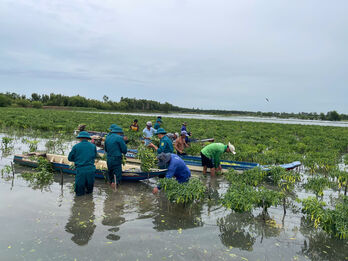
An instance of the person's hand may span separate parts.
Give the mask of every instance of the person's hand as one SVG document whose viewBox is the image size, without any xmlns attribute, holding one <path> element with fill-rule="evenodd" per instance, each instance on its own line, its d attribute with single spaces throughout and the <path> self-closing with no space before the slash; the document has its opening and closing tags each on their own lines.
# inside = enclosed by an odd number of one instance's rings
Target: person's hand
<svg viewBox="0 0 348 261">
<path fill-rule="evenodd" d="M 128 139 L 128 137 L 127 136 L 123 136 L 124 141 L 127 141 Z"/>
<path fill-rule="evenodd" d="M 116 183 L 113 182 L 110 184 L 113 189 L 117 188 L 116 187 Z"/>
<path fill-rule="evenodd" d="M 222 166 L 220 165 L 219 164 L 218 171 L 222 171 Z"/>
<path fill-rule="evenodd" d="M 158 193 L 159 190 L 156 186 L 153 190 L 153 193 L 154 195 Z"/>
</svg>

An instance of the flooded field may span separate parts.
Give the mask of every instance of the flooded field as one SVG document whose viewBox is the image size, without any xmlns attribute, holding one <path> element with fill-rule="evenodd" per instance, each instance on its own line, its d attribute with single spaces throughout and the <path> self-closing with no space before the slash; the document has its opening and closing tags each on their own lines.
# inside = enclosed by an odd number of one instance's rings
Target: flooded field
<svg viewBox="0 0 348 261">
<path fill-rule="evenodd" d="M 35 188 L 22 178 L 20 174 L 29 169 L 15 164 L 14 172 L 2 176 L 0 180 L 0 252 L 1 260 L 348 260 L 348 240 L 331 239 L 325 232 L 315 229 L 305 221 L 295 201 L 284 217 L 282 206 L 269 208 L 269 219 L 265 222 L 261 215 L 261 210 L 257 209 L 251 213 L 237 214 L 221 206 L 219 199 L 229 186 L 224 177 L 211 178 L 194 173 L 194 176 L 200 177 L 209 188 L 209 197 L 204 202 L 186 207 L 169 203 L 163 192 L 156 196 L 152 194 L 152 188 L 158 183 L 155 179 L 143 182 L 123 183 L 119 190 L 115 192 L 102 180 L 96 180 L 94 194 L 75 198 L 72 187 L 74 182 L 74 176 L 65 175 L 63 185 L 60 184 L 60 175 L 56 174 L 54 183 L 44 188 Z M 16 137 L 14 148 L 6 154 L 1 151 L 0 170 L 11 164 L 14 154 L 28 151 L 28 144 L 24 144 L 21 137 Z M 295 196 L 303 198 L 310 194 L 297 187 Z M 44 150 L 47 140 L 40 139 L 38 145 L 38 150 Z M 67 142 L 62 150 L 68 152 L 74 142 Z"/>
<path fill-rule="evenodd" d="M 177 113 L 166 113 L 168 114 L 161 113 L 140 113 L 142 112 L 137 113 L 109 112 L 84 111 L 83 111 L 79 111 L 85 113 L 108 114 L 124 115 L 145 116 L 151 116 L 156 117 L 160 114 L 165 117 L 172 118 L 192 119 L 213 120 L 231 121 L 248 122 L 257 122 L 270 123 L 291 124 L 312 125 L 323 126 L 344 127 L 348 127 L 348 121 L 329 121 L 313 120 L 291 119 L 284 119 L 273 117 L 265 117 L 243 116 L 227 116 L 219 115 L 199 114 Z"/>
</svg>

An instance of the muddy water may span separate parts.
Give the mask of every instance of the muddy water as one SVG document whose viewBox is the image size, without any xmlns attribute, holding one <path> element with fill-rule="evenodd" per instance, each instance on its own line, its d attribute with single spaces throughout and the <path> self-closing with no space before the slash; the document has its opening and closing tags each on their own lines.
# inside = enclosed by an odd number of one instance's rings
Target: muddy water
<svg viewBox="0 0 348 261">
<path fill-rule="evenodd" d="M 214 178 L 204 177 L 203 181 L 210 187 L 210 199 L 190 207 L 170 205 L 162 193 L 154 197 L 151 192 L 157 181 L 129 183 L 123 183 L 117 193 L 101 180 L 97 180 L 93 195 L 76 198 L 71 190 L 75 177 L 66 175 L 62 187 L 59 183 L 60 179 L 58 173 L 53 184 L 43 189 L 35 188 L 21 178 L 20 173 L 29 169 L 15 165 L 15 175 L 7 174 L 0 179 L 0 260 L 213 260 L 348 260 L 348 242 L 331 239 L 324 233 L 316 231 L 301 218 L 302 214 L 293 209 L 289 209 L 283 223 L 282 207 L 268 209 L 273 222 L 264 223 L 258 209 L 250 214 L 237 214 L 223 208 L 219 203 L 218 198 L 229 186 L 222 177 Z M 11 162 L 14 154 L 29 149 L 18 140 L 10 154 L 1 154 L 0 169 Z M 303 197 L 308 196 L 304 191 L 298 191 L 298 196 Z M 39 142 L 39 149 L 44 149 L 45 140 Z"/>
</svg>

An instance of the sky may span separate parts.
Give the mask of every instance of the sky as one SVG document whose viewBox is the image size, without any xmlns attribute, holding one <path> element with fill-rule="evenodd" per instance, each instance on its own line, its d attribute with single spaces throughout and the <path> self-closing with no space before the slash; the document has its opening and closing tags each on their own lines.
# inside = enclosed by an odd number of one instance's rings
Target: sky
<svg viewBox="0 0 348 261">
<path fill-rule="evenodd" d="M 323 1 L 319 0 L 156 0 L 0 0 L 0 92 L 15 92 L 28 95 L 35 92 L 40 94 L 59 93 L 70 96 L 79 95 L 100 100 L 105 95 L 116 102 L 122 97 L 154 100 L 190 108 L 275 112 L 325 112 L 333 110 L 348 114 L 348 29 L 348 0 Z"/>
</svg>

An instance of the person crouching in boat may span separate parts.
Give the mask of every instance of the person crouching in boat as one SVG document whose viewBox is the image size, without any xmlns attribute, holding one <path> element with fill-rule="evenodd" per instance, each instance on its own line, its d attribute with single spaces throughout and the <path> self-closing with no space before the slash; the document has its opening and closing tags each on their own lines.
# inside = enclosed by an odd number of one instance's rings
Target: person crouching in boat
<svg viewBox="0 0 348 261">
<path fill-rule="evenodd" d="M 134 121 L 130 126 L 130 130 L 138 132 L 139 130 L 138 120 L 136 118 Z"/>
<path fill-rule="evenodd" d="M 222 169 L 220 162 L 221 157 L 224 152 L 230 152 L 236 155 L 235 148 L 229 141 L 228 145 L 224 145 L 223 143 L 213 143 L 206 146 L 201 150 L 201 157 L 203 169 L 203 174 L 206 174 L 207 168 L 211 168 L 210 169 L 211 176 L 214 176 L 216 171 L 221 171 Z"/>
<path fill-rule="evenodd" d="M 77 196 L 81 196 L 86 193 L 88 194 L 93 192 L 96 168 L 95 167 L 95 158 L 97 157 L 97 153 L 96 146 L 88 141 L 91 139 L 91 138 L 88 132 L 82 130 L 77 137 L 80 141 L 78 144 L 74 145 L 71 151 L 68 156 L 68 160 L 75 163 L 76 170 L 75 183 L 75 191 Z"/>
<path fill-rule="evenodd" d="M 123 132 L 122 128 L 114 124 L 110 127 L 111 131 L 108 135 L 106 139 L 104 148 L 107 155 L 107 162 L 109 181 L 112 187 L 115 188 L 119 185 L 122 179 L 122 154 L 127 154 L 127 147 L 125 142 L 122 136 Z"/>
<path fill-rule="evenodd" d="M 159 168 L 163 169 L 167 168 L 169 170 L 167 170 L 165 178 L 170 178 L 168 179 L 175 177 L 175 178 L 178 182 L 179 183 L 183 183 L 188 182 L 191 176 L 191 173 L 189 169 L 186 165 L 185 163 L 178 155 L 170 153 L 162 153 L 157 156 L 158 160 L 158 164 Z M 161 188 L 159 184 L 158 186 L 153 189 L 153 194 L 156 194 Z"/>
<path fill-rule="evenodd" d="M 149 144 L 149 148 L 150 147 L 154 148 L 157 152 L 158 154 L 163 153 L 173 153 L 173 146 L 172 142 L 168 136 L 166 136 L 166 132 L 163 128 L 159 128 L 155 134 L 159 137 L 160 141 L 160 143 L 159 147 L 158 147 L 152 143 Z"/>
</svg>

